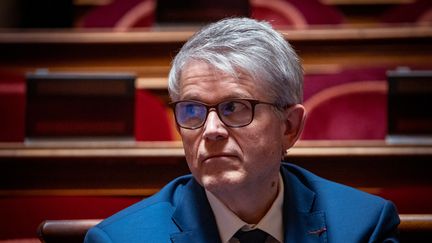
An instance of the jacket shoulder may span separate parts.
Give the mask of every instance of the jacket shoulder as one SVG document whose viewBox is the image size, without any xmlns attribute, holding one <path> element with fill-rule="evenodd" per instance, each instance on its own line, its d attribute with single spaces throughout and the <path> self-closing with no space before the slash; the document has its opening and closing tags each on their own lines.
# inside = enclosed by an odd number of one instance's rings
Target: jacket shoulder
<svg viewBox="0 0 432 243">
<path fill-rule="evenodd" d="M 113 242 L 121 241 L 121 239 L 131 239 L 131 242 L 138 242 L 143 240 L 145 236 L 151 235 L 156 239 L 163 241 L 169 234 L 178 230 L 171 218 L 178 201 L 182 198 L 184 187 L 191 179 L 191 175 L 187 175 L 178 178 L 169 183 L 156 194 L 132 205 L 107 218 L 91 229 L 86 236 L 86 242 L 98 242 L 89 239 L 105 239 L 103 242 L 110 242 L 106 240 L 108 237 Z"/>
<path fill-rule="evenodd" d="M 332 203 L 332 204 L 340 202 L 341 203 L 346 203 L 350 201 L 355 201 L 354 206 L 362 203 L 366 203 L 383 205 L 386 201 L 386 200 L 382 198 L 365 192 L 358 189 L 329 180 L 321 177 L 307 170 L 295 165 L 283 163 L 283 168 L 287 173 L 294 177 L 302 184 L 315 193 L 316 197 L 318 201 L 328 201 Z"/>
<path fill-rule="evenodd" d="M 294 165 L 284 163 L 283 168 L 289 176 L 293 177 L 310 190 L 314 192 L 315 196 L 312 210 L 325 212 L 325 217 L 327 224 L 329 239 L 335 242 L 354 242 L 356 237 L 361 238 L 363 242 L 382 242 L 386 240 L 389 242 L 397 242 L 397 227 L 400 221 L 396 208 L 393 203 L 381 197 L 364 192 L 357 189 L 322 178 L 304 169 Z"/>
</svg>

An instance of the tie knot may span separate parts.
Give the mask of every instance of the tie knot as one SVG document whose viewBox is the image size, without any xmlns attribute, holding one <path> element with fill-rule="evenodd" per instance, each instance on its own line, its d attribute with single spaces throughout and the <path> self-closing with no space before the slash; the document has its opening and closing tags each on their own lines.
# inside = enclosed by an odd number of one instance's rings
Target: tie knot
<svg viewBox="0 0 432 243">
<path fill-rule="evenodd" d="M 254 229 L 256 230 L 247 231 L 243 231 L 241 230 L 237 231 L 235 235 L 233 236 L 236 238 L 241 242 L 239 243 L 264 243 L 268 235 L 267 233 L 259 229 Z"/>
</svg>

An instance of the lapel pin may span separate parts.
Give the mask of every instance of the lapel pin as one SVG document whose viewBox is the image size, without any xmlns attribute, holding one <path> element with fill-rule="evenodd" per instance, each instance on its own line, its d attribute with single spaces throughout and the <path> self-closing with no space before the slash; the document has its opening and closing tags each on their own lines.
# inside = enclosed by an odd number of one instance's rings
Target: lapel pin
<svg viewBox="0 0 432 243">
<path fill-rule="evenodd" d="M 316 230 L 308 231 L 308 235 L 309 234 L 317 235 L 318 237 L 322 235 L 321 234 L 327 230 L 325 226 L 324 228 L 323 228 Z"/>
</svg>

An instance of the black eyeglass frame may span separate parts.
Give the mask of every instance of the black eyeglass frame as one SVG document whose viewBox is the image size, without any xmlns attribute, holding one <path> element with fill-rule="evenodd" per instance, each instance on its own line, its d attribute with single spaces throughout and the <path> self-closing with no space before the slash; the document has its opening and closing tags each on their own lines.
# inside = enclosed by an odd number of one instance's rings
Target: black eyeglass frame
<svg viewBox="0 0 432 243">
<path fill-rule="evenodd" d="M 236 99 L 231 99 L 225 100 L 216 104 L 210 105 L 206 103 L 194 100 L 181 100 L 174 102 L 169 103 L 169 105 L 173 110 L 175 119 L 177 126 L 178 126 L 185 129 L 194 130 L 202 127 L 206 123 L 208 116 L 209 112 L 213 109 L 214 109 L 218 117 L 222 123 L 228 127 L 233 128 L 238 128 L 248 126 L 253 121 L 255 114 L 255 109 L 256 105 L 260 104 L 264 104 L 269 105 L 275 107 L 280 110 L 283 108 L 274 103 L 266 102 L 254 99 L 238 98 L 234 98 Z M 244 101 L 248 102 L 251 106 L 252 113 L 250 121 L 245 124 L 239 125 L 231 125 L 227 124 L 221 116 L 219 112 L 218 106 L 224 103 L 230 102 L 231 101 Z M 201 122 L 198 126 L 192 127 L 186 127 L 181 125 L 178 121 L 176 113 L 176 108 L 178 103 L 182 103 L 183 102 L 191 102 L 203 105 L 206 109 L 206 114 L 204 118 L 202 124 Z"/>
</svg>

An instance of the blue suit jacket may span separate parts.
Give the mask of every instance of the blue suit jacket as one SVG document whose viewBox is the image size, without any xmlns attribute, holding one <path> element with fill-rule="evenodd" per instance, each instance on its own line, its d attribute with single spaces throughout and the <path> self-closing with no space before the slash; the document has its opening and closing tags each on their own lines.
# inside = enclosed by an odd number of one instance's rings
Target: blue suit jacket
<svg viewBox="0 0 432 243">
<path fill-rule="evenodd" d="M 284 204 L 284 218 L 285 238 L 286 242 L 333 242 L 337 243 L 374 242 L 397 242 L 397 228 L 399 221 L 397 211 L 392 203 L 381 198 L 321 178 L 299 167 L 288 164 L 282 164 L 281 169 L 285 187 Z M 220 242 L 218 231 L 214 216 L 203 189 L 190 174 L 176 179 L 167 185 L 158 193 L 123 210 L 108 218 L 89 230 L 85 239 L 86 243 L 97 242 L 201 242 L 205 243 Z"/>
</svg>

